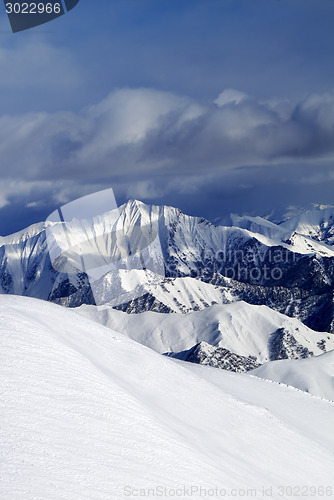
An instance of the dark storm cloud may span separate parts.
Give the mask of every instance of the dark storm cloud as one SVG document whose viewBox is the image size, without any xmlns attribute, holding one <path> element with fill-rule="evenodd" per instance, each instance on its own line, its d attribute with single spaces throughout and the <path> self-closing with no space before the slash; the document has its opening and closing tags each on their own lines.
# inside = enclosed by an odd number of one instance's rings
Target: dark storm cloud
<svg viewBox="0 0 334 500">
<path fill-rule="evenodd" d="M 213 217 L 214 203 L 216 212 L 228 211 L 228 199 L 232 200 L 229 211 L 250 212 L 253 204 L 263 214 L 274 199 L 278 205 L 284 198 L 290 205 L 294 196 L 302 200 L 302 192 L 308 192 L 309 200 L 314 196 L 321 203 L 328 199 L 329 187 L 333 188 L 334 126 L 334 94 L 329 92 L 310 96 L 304 101 L 294 104 L 275 100 L 262 102 L 233 89 L 224 90 L 214 102 L 206 102 L 150 89 L 124 89 L 113 92 L 103 101 L 80 112 L 32 113 L 16 116 L 5 115 L 0 118 L 0 169 L 3 180 L 0 189 L 0 208 L 7 211 L 16 206 L 35 213 L 36 217 L 72 199 L 108 186 L 114 187 L 120 199 L 137 198 L 150 202 L 171 203 L 192 212 Z M 322 185 L 323 200 L 318 196 Z"/>
<path fill-rule="evenodd" d="M 280 109 L 280 103 L 260 102 L 236 91 L 228 90 L 222 93 L 214 103 L 204 103 L 185 97 L 149 89 L 126 89 L 112 92 L 105 100 L 78 113 L 69 112 L 28 114 L 19 116 L 1 116 L 0 121 L 0 132 L 1 176 L 20 176 L 21 181 L 80 180 L 92 183 L 114 175 L 167 172 L 201 173 L 218 169 L 242 166 L 246 164 L 262 164 L 322 160 L 332 160 L 334 151 L 334 93 L 312 95 L 304 101 L 296 104 L 288 115 L 285 108 Z"/>
<path fill-rule="evenodd" d="M 46 217 L 55 207 L 82 195 L 112 186 L 121 202 L 130 197 L 175 205 L 189 212 L 213 217 L 228 211 L 269 213 L 267 205 L 311 201 L 326 202 L 333 190 L 333 92 L 334 73 L 333 56 L 333 1 L 320 0 L 263 0 L 251 1 L 155 0 L 115 2 L 99 0 L 97 8 L 90 2 L 82 2 L 69 14 L 43 28 L 12 36 L 6 15 L 1 17 L 0 80 L 0 234 Z M 110 89 L 124 89 L 114 91 L 104 100 Z"/>
<path fill-rule="evenodd" d="M 287 164 L 240 167 L 208 174 L 199 175 L 155 176 L 131 184 L 115 185 L 116 191 L 119 195 L 118 199 L 122 202 L 129 198 L 138 198 L 148 203 L 165 204 L 179 207 L 186 213 L 212 219 L 232 213 L 252 215 L 269 216 L 276 222 L 305 209 L 310 209 L 315 205 L 334 204 L 334 163 L 326 165 L 316 164 Z"/>
</svg>

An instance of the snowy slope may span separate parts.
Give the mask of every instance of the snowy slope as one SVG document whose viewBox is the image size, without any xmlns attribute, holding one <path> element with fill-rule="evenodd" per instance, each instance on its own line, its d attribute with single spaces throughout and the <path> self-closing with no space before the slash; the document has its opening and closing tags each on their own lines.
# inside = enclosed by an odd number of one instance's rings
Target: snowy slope
<svg viewBox="0 0 334 500">
<path fill-rule="evenodd" d="M 47 223 L 41 222 L 32 225 L 22 230 L 12 234 L 4 237 L 0 235 L 0 246 L 7 245 L 19 244 L 23 244 L 25 241 L 38 235 L 44 231 Z"/>
<path fill-rule="evenodd" d="M 31 226 L 26 229 L 12 235 L 4 237 L 0 237 L 0 294 L 6 294 L 25 295 L 48 300 L 52 298 L 52 294 L 59 295 L 70 292 L 68 285 L 68 276 L 65 274 L 59 274 L 56 269 L 52 266 L 48 249 L 46 234 L 47 228 L 50 227 L 50 223 L 39 223 Z M 71 278 L 71 285 L 74 290 L 80 286 L 87 286 L 87 279 L 79 274 L 76 269 Z"/>
<path fill-rule="evenodd" d="M 296 252 L 308 254 L 314 252 L 320 255 L 333 256 L 330 247 L 334 242 L 334 208 L 330 209 L 316 210 L 302 214 L 280 224 L 276 224 L 268 220 L 261 217 L 241 216 L 234 214 L 230 214 L 230 225 L 239 228 L 244 229 L 254 234 L 258 239 L 266 244 L 279 245 L 291 249 Z"/>
<path fill-rule="evenodd" d="M 188 277 L 182 278 L 162 278 L 148 271 L 138 270 L 120 270 L 116 273 L 109 273 L 96 285 L 95 289 L 100 299 L 99 303 L 113 307 L 117 307 L 124 303 L 127 312 L 141 312 L 149 309 L 164 312 L 179 312 L 184 313 L 205 308 L 213 304 L 233 302 L 238 299 L 238 295 L 234 293 L 233 287 L 225 288 L 201 281 L 197 279 Z M 63 299 L 59 301 L 62 305 L 75 305 L 75 294 L 69 298 L 69 304 Z"/>
<path fill-rule="evenodd" d="M 317 442 L 323 447 L 331 451 L 334 446 L 334 433 L 332 432 L 334 403 L 319 399 L 324 404 L 319 412 L 314 413 L 314 405 L 310 402 L 314 401 L 314 397 L 293 387 L 279 384 L 251 375 L 251 372 L 246 373 L 235 373 L 205 366 L 179 361 L 174 361 L 195 375 L 203 378 L 220 389 L 236 398 L 249 404 L 267 408 L 274 416 L 294 430 L 301 433 L 306 437 L 316 435 Z"/>
<path fill-rule="evenodd" d="M 171 352 L 175 353 L 186 350 L 203 341 L 214 346 L 221 347 L 242 356 L 255 356 L 259 363 L 264 363 L 270 360 L 282 357 L 294 358 L 310 355 L 311 351 L 315 355 L 323 354 L 324 350 L 334 349 L 334 335 L 311 330 L 295 318 L 290 318 L 265 306 L 250 305 L 241 301 L 224 305 L 215 305 L 202 310 L 186 314 L 162 314 L 148 311 L 140 314 L 128 314 L 113 309 L 107 306 L 82 306 L 77 308 L 77 312 L 127 336 L 160 353 Z"/>
<path fill-rule="evenodd" d="M 330 351 L 314 358 L 294 360 L 283 360 L 270 362 L 249 373 L 259 377 L 292 386 L 320 397 L 334 401 L 334 351 Z"/>
<path fill-rule="evenodd" d="M 246 377 L 248 399 L 256 399 L 260 387 L 263 404 L 246 403 L 218 385 L 225 380 L 223 371 L 214 370 L 215 381 L 211 381 L 204 371 L 193 371 L 126 338 L 58 306 L 26 298 L 6 296 L 0 301 L 0 366 L 2 383 L 0 436 L 2 452 L 0 494 L 6 500 L 29 499 L 125 499 L 125 486 L 129 488 L 184 487 L 222 488 L 229 492 L 247 488 L 273 487 L 272 499 L 280 498 L 277 486 L 290 484 L 323 486 L 328 483 L 334 465 L 333 420 L 328 418 L 333 410 L 332 404 L 307 395 L 296 394 L 284 386 L 275 386 L 275 403 L 292 407 L 297 403 L 309 409 L 307 417 L 303 416 L 297 428 L 295 416 L 286 411 L 283 419 L 270 412 L 272 384 L 253 377 Z M 326 432 L 329 436 L 325 443 L 322 434 Z M 192 498 L 200 498 L 198 491 Z"/>
<path fill-rule="evenodd" d="M 228 370 L 237 373 L 247 372 L 255 369 L 261 366 L 256 357 L 254 356 L 243 356 L 235 353 L 223 347 L 215 347 L 203 341 L 202 341 L 190 349 L 177 353 L 168 353 L 167 355 L 173 358 L 197 364 L 214 367 L 218 369 Z"/>
<path fill-rule="evenodd" d="M 296 232 L 309 237 L 315 240 L 324 242 L 328 245 L 334 245 L 334 207 L 329 207 L 322 209 L 311 210 L 294 217 L 280 224 L 280 227 L 285 230 Z"/>
<path fill-rule="evenodd" d="M 52 285 L 52 278 L 55 278 L 55 273 L 49 264 L 46 241 L 45 240 L 45 225 L 41 223 L 30 226 L 26 229 L 12 235 L 5 237 L 0 237 L 0 293 L 9 293 L 23 296 L 27 290 L 33 297 L 35 294 L 40 298 L 47 299 L 49 294 L 49 290 Z M 32 279 L 32 274 L 31 270 L 35 268 L 40 272 L 43 269 L 48 268 L 48 272 L 44 272 L 42 278 L 38 281 L 37 289 L 35 288 L 36 280 Z"/>
</svg>

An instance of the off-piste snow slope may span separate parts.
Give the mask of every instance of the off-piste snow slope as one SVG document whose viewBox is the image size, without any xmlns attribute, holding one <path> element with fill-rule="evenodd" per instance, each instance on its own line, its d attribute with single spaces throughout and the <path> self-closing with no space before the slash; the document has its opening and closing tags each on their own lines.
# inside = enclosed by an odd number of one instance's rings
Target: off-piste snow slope
<svg viewBox="0 0 334 500">
<path fill-rule="evenodd" d="M 314 395 L 334 401 L 334 350 L 318 356 L 306 359 L 290 360 L 280 360 L 271 362 L 264 365 L 251 372 L 253 375 L 277 382 L 293 386 L 299 389 L 310 393 Z"/>
<path fill-rule="evenodd" d="M 0 437 L 1 463 L 0 498 L 8 500 L 26 499 L 69 500 L 138 498 L 139 495 L 158 499 L 158 488 L 167 488 L 166 493 L 175 497 L 177 488 L 181 498 L 203 498 L 215 489 L 238 498 L 249 496 L 263 499 L 262 488 L 272 488 L 271 498 L 282 499 L 282 487 L 322 488 L 331 484 L 334 465 L 334 439 L 333 404 L 294 389 L 256 378 L 189 364 L 167 358 L 70 310 L 39 300 L 8 295 L 0 298 L 0 322 L 1 420 Z"/>
<path fill-rule="evenodd" d="M 291 318 L 275 311 L 266 306 L 251 305 L 243 301 L 230 304 L 219 304 L 186 314 L 166 314 L 148 311 L 138 314 L 128 314 L 114 309 L 106 305 L 100 307 L 83 305 L 76 309 L 79 313 L 127 336 L 138 342 L 151 348 L 160 353 L 177 353 L 191 348 L 201 342 L 205 342 L 215 347 L 221 347 L 241 356 L 253 356 L 261 364 L 275 359 L 315 356 L 334 349 L 334 335 L 323 332 L 315 332 L 295 318 Z"/>
</svg>

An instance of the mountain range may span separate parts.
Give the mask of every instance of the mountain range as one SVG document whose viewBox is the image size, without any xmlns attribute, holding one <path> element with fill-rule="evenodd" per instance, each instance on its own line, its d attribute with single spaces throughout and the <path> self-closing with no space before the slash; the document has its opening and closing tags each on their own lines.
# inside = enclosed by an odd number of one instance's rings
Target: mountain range
<svg viewBox="0 0 334 500">
<path fill-rule="evenodd" d="M 215 496 L 241 498 L 291 498 L 292 492 L 317 499 L 332 495 L 330 479 L 334 465 L 333 411 L 334 399 L 333 229 L 334 209 L 326 207 L 277 224 L 262 218 L 231 215 L 225 226 L 185 215 L 175 208 L 148 206 L 134 200 L 119 208 L 119 216 L 106 212 L 90 218 L 73 219 L 67 227 L 62 220 L 36 224 L 20 232 L 0 239 L 0 409 L 1 415 L 0 438 L 1 448 L 0 497 L 6 499 L 117 499 L 145 497 L 211 498 Z"/>
<path fill-rule="evenodd" d="M 75 251 L 58 252 L 62 268 L 54 264 L 48 236 L 51 230 L 63 234 L 63 221 L 36 224 L 18 233 L 0 239 L 0 293 L 38 298 L 73 308 L 163 354 L 236 371 L 248 371 L 270 361 L 312 357 L 334 349 L 334 207 L 310 211 L 277 224 L 263 218 L 232 215 L 224 226 L 184 214 L 176 208 L 164 206 L 149 206 L 137 201 L 130 201 L 120 207 L 118 219 L 110 212 L 72 222 L 72 246 Z M 85 255 L 95 264 L 104 263 L 93 284 L 90 271 L 80 266 L 77 251 L 83 244 Z M 131 257 L 131 266 L 122 264 L 124 249 L 128 241 L 136 248 Z M 146 243 L 147 235 L 152 235 L 160 241 L 158 246 Z M 163 258 L 163 272 L 156 272 L 158 258 Z"/>
</svg>

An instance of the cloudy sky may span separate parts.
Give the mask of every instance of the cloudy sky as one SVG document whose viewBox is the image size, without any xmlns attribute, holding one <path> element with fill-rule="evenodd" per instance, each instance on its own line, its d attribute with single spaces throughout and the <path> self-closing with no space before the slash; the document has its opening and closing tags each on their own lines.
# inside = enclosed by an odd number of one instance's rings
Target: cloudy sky
<svg viewBox="0 0 334 500">
<path fill-rule="evenodd" d="M 186 213 L 212 218 L 232 212 L 274 216 L 318 204 L 334 204 L 334 2 L 329 0 L 150 0 L 80 0 L 78 6 L 65 16 L 43 26 L 12 35 L 2 2 L 0 13 L 0 233 L 4 235 L 46 218 L 56 207 L 89 193 L 112 187 L 119 204 L 133 197 L 146 202 L 178 206 Z"/>
</svg>

